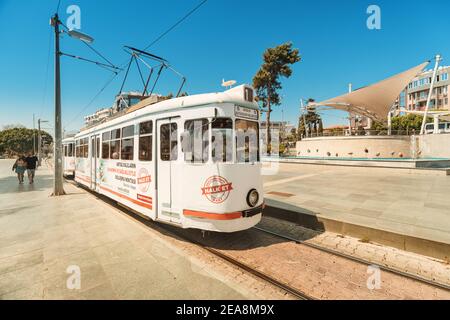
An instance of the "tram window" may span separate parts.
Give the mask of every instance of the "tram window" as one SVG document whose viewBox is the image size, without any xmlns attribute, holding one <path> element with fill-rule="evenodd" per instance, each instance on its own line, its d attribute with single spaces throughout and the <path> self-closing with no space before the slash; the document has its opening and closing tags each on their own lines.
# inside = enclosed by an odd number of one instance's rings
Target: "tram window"
<svg viewBox="0 0 450 320">
<path fill-rule="evenodd" d="M 76 158 L 79 158 L 80 156 L 80 141 L 78 140 L 76 140 L 76 144 L 75 153 Z"/>
<path fill-rule="evenodd" d="M 152 121 L 146 121 L 148 122 L 144 122 L 140 123 L 139 132 L 140 135 L 151 134 L 152 134 L 153 128 Z"/>
<path fill-rule="evenodd" d="M 129 126 L 122 128 L 122 136 L 123 138 L 128 137 L 134 136 L 134 125 L 130 125 L 132 126 Z"/>
<path fill-rule="evenodd" d="M 122 128 L 121 152 L 121 159 L 126 160 L 133 160 L 134 146 L 134 125 L 133 125 Z"/>
<path fill-rule="evenodd" d="M 240 163 L 255 162 L 259 161 L 259 130 L 257 122 L 239 119 L 237 119 L 235 128 L 236 132 L 236 150 L 237 162 Z"/>
<path fill-rule="evenodd" d="M 160 147 L 161 161 L 172 161 L 177 160 L 178 156 L 177 132 L 177 125 L 178 124 L 174 123 L 167 124 L 161 125 L 160 130 L 160 140 L 161 138 Z"/>
<path fill-rule="evenodd" d="M 109 141 L 110 139 L 110 133 L 109 131 L 102 134 L 102 140 L 105 141 Z"/>
<path fill-rule="evenodd" d="M 126 160 L 133 160 L 134 143 L 134 139 L 132 138 L 128 138 L 126 139 L 122 139 L 121 148 L 121 159 Z"/>
<path fill-rule="evenodd" d="M 95 148 L 95 138 L 91 138 L 91 158 L 95 158 L 95 152 L 94 154 Z"/>
<path fill-rule="evenodd" d="M 100 156 L 100 138 L 98 137 L 96 137 L 96 158 L 99 158 Z"/>
<path fill-rule="evenodd" d="M 110 159 L 119 159 L 120 157 L 120 140 L 113 140 L 115 141 L 110 141 Z"/>
<path fill-rule="evenodd" d="M 212 145 L 212 158 L 214 162 L 228 162 L 232 161 L 233 154 L 233 121 L 229 118 L 217 118 L 211 123 L 212 129 L 212 139 L 211 137 Z"/>
<path fill-rule="evenodd" d="M 67 145 L 64 145 L 64 156 L 67 157 L 68 156 L 67 151 Z"/>
<path fill-rule="evenodd" d="M 84 152 L 83 156 L 84 158 L 88 158 L 89 146 L 89 140 L 90 139 L 86 138 L 84 140 L 84 146 L 83 150 Z"/>
<path fill-rule="evenodd" d="M 118 139 L 122 138 L 121 137 L 120 135 L 121 131 L 120 129 L 114 129 L 116 130 L 112 130 L 111 133 L 111 140 Z"/>
<path fill-rule="evenodd" d="M 84 154 L 83 149 L 83 139 L 81 139 L 77 141 L 78 146 L 77 147 L 78 151 L 77 152 L 77 157 L 82 158 L 83 158 Z"/>
<path fill-rule="evenodd" d="M 120 151 L 121 153 L 120 145 L 121 129 L 116 129 L 111 131 L 111 140 L 109 144 L 110 145 L 110 149 L 109 158 L 112 159 L 120 159 Z"/>
<path fill-rule="evenodd" d="M 140 132 L 139 141 L 139 160 L 142 161 L 152 161 L 152 147 L 153 135 L 152 137 L 153 128 L 152 121 L 148 121 L 146 122 L 140 123 L 139 128 L 139 134 Z"/>
<path fill-rule="evenodd" d="M 109 131 L 102 134 L 102 159 L 109 159 L 110 154 L 109 145 L 110 136 L 110 132 Z"/>
<path fill-rule="evenodd" d="M 72 143 L 71 142 L 68 146 L 68 155 L 69 157 L 73 157 L 74 155 L 74 144 Z"/>
<path fill-rule="evenodd" d="M 201 119 L 191 120 L 185 121 L 184 129 L 187 134 L 182 137 L 182 139 L 188 139 L 183 145 L 185 146 L 184 150 L 185 160 L 186 162 L 197 163 L 204 163 L 208 161 L 209 157 L 209 124 L 208 120 L 204 118 L 205 119 Z"/>
</svg>

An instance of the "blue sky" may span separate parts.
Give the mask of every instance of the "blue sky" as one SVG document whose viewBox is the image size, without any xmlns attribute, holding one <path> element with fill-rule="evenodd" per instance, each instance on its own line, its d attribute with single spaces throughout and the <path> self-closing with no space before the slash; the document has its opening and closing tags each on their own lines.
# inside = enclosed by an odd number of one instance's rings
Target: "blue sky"
<svg viewBox="0 0 450 320">
<path fill-rule="evenodd" d="M 209 0 L 206 4 L 149 50 L 169 60 L 172 65 L 189 79 L 185 88 L 190 94 L 219 91 L 222 78 L 236 80 L 240 83 L 250 83 L 262 60 L 261 55 L 266 48 L 290 41 L 300 50 L 302 61 L 293 67 L 293 76 L 283 81 L 283 102 L 273 113 L 273 119 L 283 119 L 297 123 L 300 97 L 320 100 L 344 93 L 350 81 L 356 88 L 369 84 L 428 60 L 438 53 L 443 55 L 445 64 L 449 64 L 450 46 L 448 39 L 450 28 L 450 2 L 446 0 L 416 1 L 344 0 L 340 1 L 322 0 L 309 1 L 289 0 L 267 1 Z M 53 50 L 53 38 L 48 21 L 57 6 L 57 0 L 0 0 L 0 73 L 0 126 L 18 123 L 31 127 L 33 112 L 38 117 L 53 121 L 53 56 L 48 53 Z M 81 31 L 95 37 L 94 47 L 116 64 L 122 64 L 128 57 L 122 49 L 123 44 L 143 48 L 197 4 L 200 0 L 167 0 L 163 1 L 127 0 L 61 0 L 60 15 L 62 22 L 67 20 L 66 8 L 73 3 L 81 7 Z M 82 125 L 83 116 L 105 106 L 110 106 L 123 78 L 123 74 L 115 79 L 90 107 L 83 109 L 111 76 L 109 72 L 96 66 L 62 56 L 62 84 L 63 124 L 66 130 L 78 129 Z M 80 42 L 64 36 L 61 41 L 62 51 L 89 58 L 99 59 Z M 381 7 L 381 30 L 368 30 L 366 9 L 372 3 Z M 168 73 L 157 90 L 163 94 L 177 90 L 178 80 Z M 344 122 L 345 112 L 328 111 L 323 114 L 326 126 Z M 128 83 L 127 89 L 139 89 L 139 84 L 136 71 Z M 45 72 L 50 61 L 47 78 Z"/>
</svg>

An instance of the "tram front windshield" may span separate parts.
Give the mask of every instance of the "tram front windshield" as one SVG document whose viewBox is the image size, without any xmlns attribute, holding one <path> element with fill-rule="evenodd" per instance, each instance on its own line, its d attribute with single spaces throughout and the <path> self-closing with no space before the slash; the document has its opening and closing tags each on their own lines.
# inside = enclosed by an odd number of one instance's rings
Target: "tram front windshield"
<svg viewBox="0 0 450 320">
<path fill-rule="evenodd" d="M 185 154 L 185 161 L 193 163 L 206 163 L 209 159 L 209 130 L 211 130 L 211 159 L 213 163 L 232 163 L 233 161 L 237 163 L 253 163 L 259 161 L 259 126 L 258 122 L 241 119 L 232 120 L 231 118 L 217 118 L 210 122 L 205 119 L 188 120 L 185 124 L 185 134 L 183 138 L 183 150 Z"/>
</svg>

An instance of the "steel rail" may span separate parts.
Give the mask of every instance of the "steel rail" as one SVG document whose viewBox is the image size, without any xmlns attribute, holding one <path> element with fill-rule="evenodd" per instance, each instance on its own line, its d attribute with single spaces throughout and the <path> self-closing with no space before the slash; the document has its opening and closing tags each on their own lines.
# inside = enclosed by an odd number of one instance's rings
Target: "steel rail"
<svg viewBox="0 0 450 320">
<path fill-rule="evenodd" d="M 296 243 L 337 256 L 360 263 L 366 265 L 374 265 L 378 266 L 382 270 L 388 272 L 407 278 L 433 286 L 442 289 L 450 291 L 450 286 L 442 283 L 433 281 L 420 276 L 416 275 L 383 265 L 350 255 L 336 250 L 331 249 L 315 244 L 311 243 L 298 239 L 293 238 L 289 236 L 283 235 L 276 232 L 265 229 L 258 227 L 254 227 L 252 228 L 261 232 L 273 235 L 283 239 L 292 241 Z"/>
<path fill-rule="evenodd" d="M 162 223 L 144 223 L 147 222 L 155 222 L 144 217 L 141 215 L 128 215 L 136 220 L 153 229 L 160 228 L 199 247 L 207 251 L 246 272 L 276 287 L 301 300 L 315 300 L 315 298 L 310 296 L 303 292 L 284 283 L 276 279 L 271 276 L 259 271 L 248 265 L 236 259 L 213 248 L 209 247 L 194 239 L 183 234 L 182 229 L 179 230 L 173 229 L 178 227 Z M 97 193 L 79 184 L 75 181 L 70 179 L 64 179 L 69 183 L 86 191 L 100 199 L 108 198 L 106 199 L 110 201 L 102 201 L 105 203 L 125 213 L 135 213 L 135 211 L 121 204 L 116 201 L 105 196 Z"/>
</svg>

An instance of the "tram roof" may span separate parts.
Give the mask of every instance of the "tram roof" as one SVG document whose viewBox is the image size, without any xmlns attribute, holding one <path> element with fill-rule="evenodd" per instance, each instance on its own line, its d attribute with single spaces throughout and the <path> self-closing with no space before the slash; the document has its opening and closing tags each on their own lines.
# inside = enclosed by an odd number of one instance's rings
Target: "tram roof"
<svg viewBox="0 0 450 320">
<path fill-rule="evenodd" d="M 179 109 L 183 109 L 192 107 L 205 106 L 216 103 L 231 103 L 246 107 L 253 109 L 259 109 L 258 104 L 254 101 L 251 102 L 245 99 L 245 91 L 247 87 L 253 91 L 251 86 L 243 84 L 222 92 L 200 94 L 170 99 L 154 103 L 151 97 L 143 100 L 129 109 L 123 115 L 110 119 L 105 122 L 89 128 L 83 129 L 74 138 L 85 135 L 90 132 L 106 128 L 125 121 L 131 119 L 138 117 L 145 114 L 150 114 L 167 112 Z"/>
<path fill-rule="evenodd" d="M 74 141 L 75 140 L 75 136 L 71 136 L 73 137 L 68 137 L 63 139 L 62 142 L 63 143 L 69 143 Z"/>
</svg>

